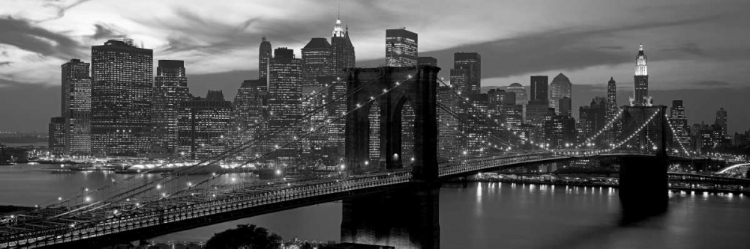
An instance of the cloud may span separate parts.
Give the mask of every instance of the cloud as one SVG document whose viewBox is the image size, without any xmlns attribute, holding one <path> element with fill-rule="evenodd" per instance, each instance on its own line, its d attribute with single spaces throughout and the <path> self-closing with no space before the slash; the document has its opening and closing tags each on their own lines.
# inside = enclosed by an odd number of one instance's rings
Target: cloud
<svg viewBox="0 0 750 249">
<path fill-rule="evenodd" d="M 732 85 L 728 82 L 722 81 L 712 81 L 708 80 L 710 81 L 704 81 L 694 82 L 693 85 L 703 86 L 710 87 L 724 87 Z"/>
<path fill-rule="evenodd" d="M 118 39 L 122 38 L 127 37 L 126 32 L 120 30 L 110 25 L 99 23 L 98 24 L 94 24 L 95 29 L 95 33 L 92 35 L 88 37 L 88 38 L 92 40 L 111 39 Z"/>
<path fill-rule="evenodd" d="M 13 62 L 7 61 L 0 61 L 0 67 L 6 66 L 10 66 Z"/>
<path fill-rule="evenodd" d="M 9 17 L 0 17 L 0 30 L 4 31 L 0 39 L 0 44 L 6 44 L 14 46 L 20 49 L 38 54 L 44 56 L 50 56 L 62 59 L 68 59 L 74 57 L 82 57 L 80 50 L 82 46 L 75 40 L 65 35 L 58 33 L 36 26 L 27 20 L 13 18 Z"/>
<path fill-rule="evenodd" d="M 91 1 L 89 0 L 77 0 L 70 4 L 65 5 L 66 1 L 54 0 L 47 0 L 49 1 L 42 6 L 47 7 L 51 7 L 57 9 L 57 15 L 54 17 L 49 18 L 41 21 L 42 22 L 59 19 L 65 16 L 65 12 L 70 9 L 79 5 L 86 2 Z"/>
</svg>

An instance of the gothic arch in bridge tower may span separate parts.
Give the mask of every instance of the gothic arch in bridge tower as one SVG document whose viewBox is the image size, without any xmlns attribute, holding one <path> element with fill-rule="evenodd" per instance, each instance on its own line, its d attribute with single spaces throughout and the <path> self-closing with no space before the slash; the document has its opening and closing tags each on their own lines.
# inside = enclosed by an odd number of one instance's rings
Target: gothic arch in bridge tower
<svg viewBox="0 0 750 249">
<path fill-rule="evenodd" d="M 397 67 L 361 68 L 354 68 L 347 77 L 347 109 L 350 113 L 346 116 L 346 147 L 345 151 L 347 169 L 355 173 L 380 171 L 397 169 L 412 165 L 415 178 L 422 179 L 433 179 L 437 177 L 437 130 L 436 105 L 438 84 L 437 79 L 438 67 L 426 66 L 419 67 Z M 413 155 L 413 163 L 411 157 L 405 158 L 402 149 L 403 139 L 402 124 L 403 118 L 402 111 L 405 106 L 410 106 L 414 114 L 413 151 L 407 155 Z M 379 108 L 379 119 L 380 123 L 379 132 L 380 151 L 377 162 L 371 161 L 370 145 L 371 141 L 371 124 L 370 119 L 373 113 L 372 108 Z"/>
</svg>

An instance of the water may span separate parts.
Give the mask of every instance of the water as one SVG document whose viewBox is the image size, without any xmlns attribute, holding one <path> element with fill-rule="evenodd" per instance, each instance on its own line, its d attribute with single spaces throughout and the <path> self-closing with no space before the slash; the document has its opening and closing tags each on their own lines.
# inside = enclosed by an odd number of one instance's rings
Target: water
<svg viewBox="0 0 750 249">
<path fill-rule="evenodd" d="M 667 214 L 623 227 L 619 223 L 620 213 L 619 198 L 616 190 L 603 187 L 574 188 L 497 183 L 470 184 L 467 188 L 442 188 L 440 194 L 440 210 L 441 248 L 683 248 L 750 248 L 750 241 L 746 236 L 750 230 L 750 199 L 746 196 L 673 194 L 670 198 L 670 209 Z M 294 238 L 324 240 L 339 240 L 342 208 L 341 203 L 326 203 L 317 205 L 223 223 L 162 236 L 156 240 L 196 241 L 206 240 L 216 233 L 233 227 L 237 224 L 251 223 L 264 227 L 286 239 Z M 42 169 L 49 166 L 18 166 L 0 167 L 0 204 L 30 205 L 54 198 L 64 191 L 76 191 L 84 186 L 104 183 L 113 177 L 123 177 L 119 175 L 105 175 L 99 172 L 70 175 L 54 175 Z"/>
</svg>

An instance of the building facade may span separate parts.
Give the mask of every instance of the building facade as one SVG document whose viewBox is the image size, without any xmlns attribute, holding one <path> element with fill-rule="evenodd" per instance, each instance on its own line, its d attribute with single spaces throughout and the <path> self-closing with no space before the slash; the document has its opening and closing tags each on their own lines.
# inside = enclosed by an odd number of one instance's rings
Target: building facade
<svg viewBox="0 0 750 249">
<path fill-rule="evenodd" d="M 153 131 L 153 147 L 160 152 L 172 155 L 176 152 L 177 146 L 178 119 L 180 103 L 191 99 L 188 86 L 186 72 L 183 61 L 177 60 L 159 60 L 156 75 L 154 82 L 152 111 Z"/>
<path fill-rule="evenodd" d="M 472 94 L 479 94 L 481 89 L 481 55 L 475 52 L 458 52 L 454 54 L 454 69 L 463 69 L 467 71 L 467 76 L 466 85 L 459 90 Z"/>
<path fill-rule="evenodd" d="M 535 101 L 540 102 L 545 104 L 549 104 L 548 93 L 548 76 L 531 76 L 530 98 L 528 102 Z"/>
<path fill-rule="evenodd" d="M 549 105 L 551 108 L 555 108 L 556 113 L 562 115 L 560 104 L 560 100 L 565 97 L 572 99 L 572 84 L 567 76 L 561 73 L 555 76 L 549 86 L 550 100 Z"/>
<path fill-rule="evenodd" d="M 727 133 L 727 112 L 722 106 L 716 113 L 716 115 L 715 124 L 719 126 L 721 130 L 721 132 L 720 130 L 722 136 L 726 137 Z"/>
<path fill-rule="evenodd" d="M 323 85 L 318 79 L 319 77 L 334 76 L 334 68 L 335 66 L 332 54 L 333 50 L 326 38 L 312 38 L 305 47 L 301 48 L 303 68 L 303 87 L 319 87 Z"/>
<path fill-rule="evenodd" d="M 528 98 L 526 89 L 519 83 L 511 83 L 506 89 L 506 91 L 515 93 L 516 99 L 516 104 L 519 105 L 523 105 L 527 104 Z"/>
<path fill-rule="evenodd" d="M 48 140 L 48 147 L 51 154 L 56 156 L 60 156 L 64 154 L 65 144 L 65 119 L 62 117 L 53 117 L 50 121 L 48 128 L 49 135 Z"/>
<path fill-rule="evenodd" d="M 302 60 L 295 57 L 293 50 L 285 48 L 278 48 L 274 50 L 274 58 L 271 60 L 269 74 L 269 98 L 268 102 L 269 110 L 268 134 L 274 134 L 268 136 L 267 140 L 274 151 L 273 156 L 283 160 L 290 160 L 296 158 L 299 153 L 299 145 L 295 143 L 285 147 L 284 146 L 287 142 L 295 140 L 297 134 L 301 127 L 294 126 L 301 123 L 300 119 L 302 116 Z"/>
<path fill-rule="evenodd" d="M 149 49 L 139 48 L 133 45 L 132 40 L 121 41 L 117 40 L 109 40 L 104 45 L 92 47 L 92 102 L 91 115 L 92 153 L 100 155 L 136 155 L 149 152 L 151 146 L 151 135 L 153 71 L 153 51 Z"/>
<path fill-rule="evenodd" d="M 418 66 L 418 34 L 407 30 L 405 28 L 401 28 L 399 29 L 387 29 L 385 42 L 386 51 L 386 65 L 393 67 L 403 67 Z"/>
<path fill-rule="evenodd" d="M 179 107 L 178 128 L 178 155 L 181 157 L 197 160 L 207 159 L 219 154 L 226 150 L 228 145 L 224 143 L 223 136 L 229 131 L 230 125 L 230 117 L 232 110 L 232 103 L 224 100 L 222 91 L 208 91 L 206 98 L 197 97 L 191 100 L 181 102 Z"/>
<path fill-rule="evenodd" d="M 685 108 L 682 100 L 673 100 L 670 110 L 669 122 L 674 132 L 673 136 L 676 141 L 686 148 L 690 148 L 690 129 L 688 125 L 688 121 L 685 112 Z"/>
<path fill-rule="evenodd" d="M 61 66 L 62 70 L 61 81 L 62 81 L 61 114 L 64 119 L 64 146 L 63 153 L 67 155 L 89 155 L 91 152 L 91 79 L 89 75 L 89 68 L 90 64 L 77 59 L 73 59 Z"/>
</svg>

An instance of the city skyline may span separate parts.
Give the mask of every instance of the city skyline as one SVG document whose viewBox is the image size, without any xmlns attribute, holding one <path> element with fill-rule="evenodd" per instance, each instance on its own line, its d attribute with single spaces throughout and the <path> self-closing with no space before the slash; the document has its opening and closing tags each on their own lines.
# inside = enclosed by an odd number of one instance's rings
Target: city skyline
<svg viewBox="0 0 750 249">
<path fill-rule="evenodd" d="M 748 126 L 750 113 L 742 108 L 741 99 L 727 94 L 737 90 L 741 92 L 750 90 L 742 81 L 728 80 L 733 83 L 726 84 L 728 78 L 741 78 L 743 71 L 736 68 L 739 64 L 734 64 L 726 69 L 712 70 L 697 76 L 693 73 L 674 74 L 674 68 L 669 67 L 695 65 L 704 68 L 716 68 L 705 63 L 717 63 L 716 58 L 700 60 L 674 56 L 677 51 L 691 51 L 689 46 L 682 50 L 666 49 L 672 45 L 677 45 L 687 40 L 700 40 L 704 38 L 695 36 L 685 36 L 677 42 L 652 33 L 654 29 L 668 29 L 679 34 L 694 25 L 716 25 L 738 16 L 727 15 L 733 13 L 725 7 L 709 8 L 704 15 L 722 13 L 728 16 L 719 18 L 714 16 L 676 21 L 671 23 L 657 22 L 637 27 L 615 17 L 613 23 L 630 28 L 620 28 L 612 27 L 611 31 L 600 30 L 592 35 L 582 30 L 580 43 L 576 45 L 590 44 L 589 49 L 597 50 L 610 45 L 607 49 L 618 51 L 605 54 L 607 58 L 622 62 L 607 62 L 600 65 L 577 66 L 571 67 L 567 62 L 552 58 L 540 61 L 536 53 L 527 53 L 522 57 L 513 60 L 516 65 L 497 64 L 509 52 L 502 49 L 486 49 L 492 42 L 480 41 L 460 41 L 449 44 L 446 39 L 430 38 L 442 35 L 451 39 L 462 34 L 446 35 L 445 32 L 455 30 L 454 25 L 445 25 L 442 30 L 413 24 L 419 24 L 420 20 L 411 20 L 407 17 L 369 23 L 370 16 L 357 15 L 363 7 L 380 7 L 375 9 L 379 12 L 396 12 L 387 4 L 374 3 L 364 6 L 359 2 L 349 2 L 342 5 L 340 18 L 352 33 L 352 40 L 355 45 L 359 60 L 356 66 L 369 66 L 382 64 L 384 47 L 382 39 L 387 28 L 406 26 L 412 31 L 422 36 L 419 55 L 432 56 L 438 59 L 438 65 L 444 69 L 440 76 L 447 78 L 454 52 L 464 52 L 477 51 L 484 56 L 482 86 L 507 86 L 514 82 L 518 82 L 529 88 L 528 75 L 535 74 L 553 76 L 561 72 L 576 82 L 573 100 L 574 110 L 596 96 L 606 96 L 606 80 L 612 76 L 618 83 L 618 95 L 625 93 L 624 96 L 618 96 L 618 105 L 624 105 L 628 95 L 632 95 L 632 76 L 633 56 L 638 43 L 643 42 L 650 57 L 649 63 L 656 74 L 650 78 L 650 95 L 654 96 L 655 104 L 669 105 L 673 99 L 681 99 L 685 100 L 686 112 L 690 123 L 711 122 L 717 108 L 724 107 L 729 113 L 729 133 L 745 131 Z M 56 60 L 67 61 L 79 55 L 82 60 L 89 61 L 90 55 L 81 52 L 79 47 L 98 45 L 108 36 L 102 34 L 109 32 L 109 38 L 126 35 L 135 40 L 136 46 L 145 43 L 146 47 L 154 49 L 154 60 L 167 59 L 185 60 L 187 67 L 191 68 L 191 92 L 197 95 L 204 95 L 207 90 L 222 90 L 226 92 L 236 92 L 243 80 L 257 78 L 257 44 L 263 35 L 273 42 L 275 47 L 285 46 L 295 50 L 295 54 L 300 54 L 300 50 L 311 37 L 327 37 L 336 16 L 334 3 L 317 2 L 309 4 L 331 5 L 330 11 L 313 15 L 304 15 L 299 18 L 291 18 L 286 24 L 304 19 L 314 21 L 297 28 L 292 36 L 269 31 L 257 33 L 254 28 L 240 29 L 239 33 L 250 40 L 241 41 L 241 45 L 234 44 L 233 52 L 239 51 L 243 54 L 250 55 L 238 60 L 231 56 L 224 56 L 235 61 L 236 66 L 243 66 L 239 70 L 229 67 L 229 71 L 215 70 L 200 65 L 212 61 L 215 55 L 199 59 L 187 54 L 183 57 L 175 57 L 184 53 L 188 50 L 178 51 L 161 46 L 158 41 L 139 34 L 122 26 L 119 33 L 113 33 L 111 27 L 99 25 L 100 36 L 87 39 L 72 35 L 68 39 L 75 45 L 72 49 L 64 47 L 66 43 L 60 43 L 54 54 L 44 55 L 42 62 L 34 63 L 27 60 L 12 61 L 13 56 L 21 51 L 25 53 L 39 53 L 35 48 L 19 44 L 14 40 L 0 40 L 11 61 L 0 68 L 0 85 L 4 86 L 1 95 L 25 95 L 46 96 L 47 92 L 56 92 L 48 86 L 59 87 L 59 79 L 43 85 L 31 84 L 34 80 L 19 80 L 23 65 L 35 65 L 41 67 Z M 23 11 L 11 12 L 2 19 L 3 24 L 13 23 L 11 30 L 24 38 L 24 27 L 37 31 L 43 30 L 50 34 L 56 34 L 54 28 L 45 28 L 54 23 L 66 23 L 69 19 L 80 20 L 74 13 L 94 8 L 106 12 L 109 7 L 93 2 L 82 2 L 67 8 L 60 8 L 60 13 L 66 14 L 44 21 L 39 11 L 33 15 Z M 56 108 L 41 101 L 40 103 L 31 103 L 20 111 L 0 107 L 0 114 L 17 117 L 19 113 L 45 113 L 36 118 L 20 117 L 16 120 L 0 125 L 0 129 L 9 130 L 43 130 L 47 122 L 34 122 L 30 120 L 48 120 L 47 109 Z M 211 25 L 227 24 L 231 21 L 208 18 L 193 10 L 173 8 L 168 3 L 157 8 L 165 8 L 179 17 L 193 14 L 205 21 L 210 20 Z M 706 41 L 692 45 L 693 52 L 701 52 L 704 57 L 717 56 L 725 56 L 726 52 L 711 53 L 709 48 L 715 44 Z M 621 36 L 627 32 L 627 39 L 610 40 L 605 42 L 599 41 L 584 41 L 587 36 L 600 36 L 602 32 Z M 502 45 L 510 43 L 525 52 L 529 45 L 519 45 L 515 43 L 527 38 L 523 35 L 516 37 L 512 35 L 507 38 L 498 38 L 495 42 Z M 554 34 L 567 39 L 576 32 L 569 33 L 540 29 L 540 33 L 535 36 L 542 42 Z M 699 101 L 691 100 L 691 96 L 710 88 L 706 96 L 716 96 L 718 101 L 705 105 Z M 666 13 L 665 16 L 688 13 L 697 14 L 692 6 L 681 6 L 678 10 Z M 48 73 L 59 78 L 59 72 L 45 67 L 36 69 L 42 72 L 34 75 L 44 75 Z M 486 39 L 486 35 L 472 36 L 466 35 L 464 39 L 473 40 Z M 591 58 L 584 63 L 602 63 L 601 58 Z M 696 80 L 706 80 L 694 84 L 682 79 L 686 77 Z M 638 16 L 644 20 L 660 18 L 648 15 Z M 685 97 L 676 94 L 677 90 L 689 92 Z M 193 31 L 201 35 L 201 27 L 197 26 Z M 195 51 L 204 51 L 205 46 L 197 46 Z M 526 65 L 526 69 L 518 71 L 518 65 Z M 474 26 L 477 30 L 486 29 L 483 25 Z M 457 23 L 471 23 L 471 18 Z M 113 22 L 123 17 L 112 17 Z M 591 8 L 607 7 L 602 4 Z M 188 29 L 175 29 L 185 33 Z M 680 87 L 685 89 L 668 89 L 671 87 Z M 263 24 L 273 28 L 273 23 Z M 36 24 L 30 20 L 42 20 Z M 636 8 L 637 4 L 625 7 Z M 21 6 L 31 9 L 35 6 Z M 554 7 L 554 2 L 546 4 Z M 721 72 L 721 76 L 712 75 Z M 19 24 L 26 21 L 26 26 Z M 370 39 L 378 44 L 371 44 Z M 215 49 L 223 49 L 220 45 Z M 437 24 L 443 21 L 435 20 Z M 176 41 L 167 39 L 170 43 Z M 575 63 L 581 63 L 576 58 Z M 59 68 L 60 63 L 53 68 Z M 458 16 L 465 16 L 459 12 Z M 199 35 L 194 39 L 201 39 Z M 6 74 L 5 70 L 12 71 Z"/>
</svg>

